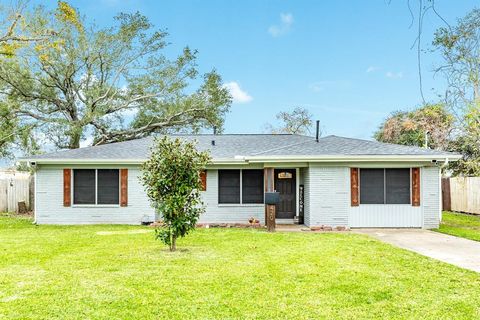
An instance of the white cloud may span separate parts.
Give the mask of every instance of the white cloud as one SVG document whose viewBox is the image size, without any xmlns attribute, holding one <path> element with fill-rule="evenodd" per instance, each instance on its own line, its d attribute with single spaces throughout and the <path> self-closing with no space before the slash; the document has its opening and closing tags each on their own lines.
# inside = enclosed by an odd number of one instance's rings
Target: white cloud
<svg viewBox="0 0 480 320">
<path fill-rule="evenodd" d="M 294 21 L 293 16 L 291 13 L 281 13 L 280 16 L 280 24 L 278 25 L 273 25 L 269 27 L 268 32 L 274 37 L 278 37 L 283 35 L 289 32 Z"/>
<path fill-rule="evenodd" d="M 350 86 L 350 82 L 349 81 L 337 80 L 325 80 L 321 81 L 317 81 L 312 83 L 308 85 L 308 88 L 314 92 L 321 92 L 328 89 L 339 88 L 344 88 Z"/>
<path fill-rule="evenodd" d="M 370 73 L 378 70 L 379 68 L 374 66 L 370 66 L 366 69 L 366 73 Z"/>
<path fill-rule="evenodd" d="M 399 79 L 403 77 L 403 72 L 392 72 L 390 71 L 385 74 L 385 76 L 388 78 L 395 79 Z"/>
<path fill-rule="evenodd" d="M 231 82 L 225 83 L 223 86 L 228 89 L 233 99 L 234 104 L 235 103 L 247 103 L 253 100 L 253 97 L 249 95 L 246 91 L 242 90 L 240 86 L 237 82 L 233 81 Z"/>
<path fill-rule="evenodd" d="M 310 89 L 315 92 L 320 92 L 324 90 L 325 88 L 324 89 L 324 84 L 321 82 L 314 82 L 309 85 L 309 89 Z"/>
</svg>

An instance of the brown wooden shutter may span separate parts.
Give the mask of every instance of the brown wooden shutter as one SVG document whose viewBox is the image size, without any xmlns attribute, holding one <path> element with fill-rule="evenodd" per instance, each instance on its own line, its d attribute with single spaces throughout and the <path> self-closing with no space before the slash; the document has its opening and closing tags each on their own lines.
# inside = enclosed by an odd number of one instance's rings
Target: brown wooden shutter
<svg viewBox="0 0 480 320">
<path fill-rule="evenodd" d="M 420 168 L 413 168 L 411 169 L 412 183 L 412 191 L 411 189 L 412 195 L 412 206 L 420 206 Z"/>
<path fill-rule="evenodd" d="M 128 205 L 128 169 L 120 169 L 120 206 L 125 207 Z"/>
<path fill-rule="evenodd" d="M 351 206 L 359 206 L 359 169 L 357 168 L 350 168 L 350 172 L 351 190 Z"/>
<path fill-rule="evenodd" d="M 206 191 L 207 189 L 207 172 L 208 171 L 204 170 L 200 172 L 201 186 L 201 191 Z"/>
<path fill-rule="evenodd" d="M 72 170 L 70 169 L 63 169 L 63 204 L 66 208 L 71 206 L 71 178 Z"/>
</svg>

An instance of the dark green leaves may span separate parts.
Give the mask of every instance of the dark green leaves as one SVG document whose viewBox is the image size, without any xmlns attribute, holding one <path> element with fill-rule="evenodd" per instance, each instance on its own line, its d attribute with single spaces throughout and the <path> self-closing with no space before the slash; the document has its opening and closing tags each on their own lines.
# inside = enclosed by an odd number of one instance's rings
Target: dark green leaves
<svg viewBox="0 0 480 320">
<path fill-rule="evenodd" d="M 142 180 L 148 196 L 157 212 L 161 215 L 165 227 L 156 231 L 156 238 L 169 245 L 173 252 L 175 245 L 175 239 L 187 235 L 194 227 L 204 209 L 200 194 L 201 186 L 200 173 L 210 161 L 210 155 L 206 152 L 199 152 L 196 148 L 194 142 L 189 142 L 178 139 L 172 139 L 165 137 L 155 139 L 155 144 L 151 151 L 151 157 L 142 165 Z"/>
</svg>

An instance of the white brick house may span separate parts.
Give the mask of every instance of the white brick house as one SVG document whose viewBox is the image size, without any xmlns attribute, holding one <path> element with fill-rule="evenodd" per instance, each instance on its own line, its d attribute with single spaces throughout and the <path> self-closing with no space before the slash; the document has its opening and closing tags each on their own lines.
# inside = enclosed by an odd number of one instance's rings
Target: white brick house
<svg viewBox="0 0 480 320">
<path fill-rule="evenodd" d="M 311 137 L 296 135 L 179 135 L 180 139 L 197 140 L 199 149 L 210 151 L 213 161 L 206 169 L 205 188 L 202 195 L 207 209 L 200 222 L 209 223 L 246 223 L 251 216 L 265 222 L 264 191 L 274 189 L 280 193 L 280 202 L 277 206 L 277 223 L 292 223 L 300 219 L 306 226 L 386 227 L 438 228 L 441 215 L 440 167 L 449 161 L 456 161 L 460 155 L 446 152 L 333 136 L 316 139 Z M 124 142 L 52 153 L 23 159 L 36 168 L 36 192 L 35 221 L 40 224 L 139 224 L 143 221 L 153 221 L 155 216 L 138 177 L 141 173 L 140 165 L 148 158 L 152 137 Z"/>
</svg>

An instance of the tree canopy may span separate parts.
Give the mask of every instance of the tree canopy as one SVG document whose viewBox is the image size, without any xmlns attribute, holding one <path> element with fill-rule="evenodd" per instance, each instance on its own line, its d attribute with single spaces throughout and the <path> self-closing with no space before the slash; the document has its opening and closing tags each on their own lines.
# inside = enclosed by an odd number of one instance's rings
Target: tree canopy
<svg viewBox="0 0 480 320">
<path fill-rule="evenodd" d="M 13 0 L 11 6 L 6 6 L 0 5 L 0 55 L 7 56 L 14 56 L 17 50 L 23 46 L 27 45 L 32 42 L 38 42 L 46 40 L 55 34 L 53 30 L 42 28 L 42 26 L 37 24 L 37 28 L 29 28 L 29 25 L 37 23 L 36 19 L 39 16 L 24 14 L 28 1 L 19 0 L 15 2 Z M 63 3 L 60 1 L 59 5 Z"/>
<path fill-rule="evenodd" d="M 480 176 L 480 105 L 476 104 L 469 107 L 466 111 L 463 123 L 464 123 L 459 134 L 455 136 L 450 143 L 448 150 L 461 153 L 463 156 L 461 160 L 451 163 L 449 167 L 452 171 L 454 175 L 473 176 Z"/>
<path fill-rule="evenodd" d="M 202 128 L 216 127 L 221 129 L 232 99 L 215 69 L 203 75 L 199 73 L 197 62 L 197 52 L 186 47 L 176 59 L 168 59 L 163 52 L 167 44 L 167 32 L 155 28 L 146 17 L 137 12 L 132 14 L 122 13 L 116 16 L 114 26 L 102 28 L 87 23 L 79 13 L 65 2 L 60 1 L 57 10 L 47 12 L 43 7 L 36 8 L 31 14 L 36 18 L 24 26 L 26 34 L 31 34 L 38 29 L 55 30 L 55 35 L 41 42 L 33 42 L 19 48 L 14 55 L 0 57 L 0 96 L 2 100 L 1 112 L 10 125 L 0 130 L 4 150 L 10 142 L 19 141 L 20 137 L 10 137 L 11 132 L 22 133 L 24 141 L 48 141 L 58 148 L 78 148 L 82 139 L 92 136 L 94 145 L 139 138 L 155 133 L 183 130 L 196 132 Z"/>
<path fill-rule="evenodd" d="M 451 164 L 450 168 L 455 175 L 480 175 L 480 9 L 474 9 L 458 21 L 456 25 L 439 28 L 436 32 L 433 42 L 433 46 L 441 55 L 443 59 L 442 63 L 435 71 L 445 77 L 448 86 L 445 95 L 445 103 L 456 117 L 456 127 L 455 134 L 451 139 L 448 149 L 454 151 L 462 153 L 462 159 Z"/>
<path fill-rule="evenodd" d="M 311 133 L 311 128 L 313 124 L 312 115 L 308 109 L 300 107 L 295 107 L 291 112 L 285 111 L 278 112 L 275 118 L 281 122 L 281 125 L 278 127 L 274 127 L 273 125 L 269 124 L 266 125 L 266 130 L 272 133 L 277 134 L 281 133 L 296 134 L 307 134 Z"/>
<path fill-rule="evenodd" d="M 431 148 L 443 150 L 447 149 L 454 126 L 455 118 L 446 108 L 443 104 L 429 104 L 412 111 L 399 111 L 395 112 L 384 121 L 374 135 L 375 139 L 382 142 L 419 146 L 427 146 Z"/>
<path fill-rule="evenodd" d="M 480 101 L 480 9 L 474 9 L 458 21 L 457 25 L 453 26 L 439 28 L 435 33 L 433 44 L 434 48 L 441 54 L 443 61 L 441 65 L 436 68 L 436 72 L 441 73 L 447 81 L 448 87 L 446 91 L 445 96 L 448 105 L 455 113 L 460 121 L 464 121 L 464 114 L 471 105 Z"/>
</svg>

